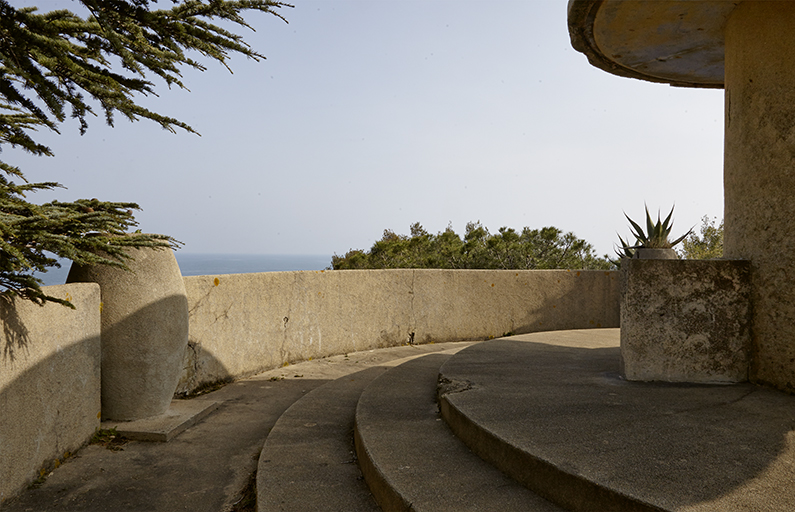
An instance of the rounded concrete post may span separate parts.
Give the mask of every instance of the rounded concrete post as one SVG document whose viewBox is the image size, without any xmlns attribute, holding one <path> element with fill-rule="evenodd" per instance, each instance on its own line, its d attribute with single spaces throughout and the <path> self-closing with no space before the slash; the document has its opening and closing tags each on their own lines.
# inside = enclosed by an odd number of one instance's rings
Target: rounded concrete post
<svg viewBox="0 0 795 512">
<path fill-rule="evenodd" d="M 126 421 L 161 415 L 168 409 L 179 379 L 184 352 L 188 342 L 188 313 L 187 298 L 183 280 L 173 252 L 169 249 L 126 249 L 135 260 L 128 262 L 131 272 L 108 266 L 86 266 L 72 265 L 66 282 L 95 282 L 100 285 L 102 305 L 101 322 L 101 398 L 103 419 Z"/>
<path fill-rule="evenodd" d="M 795 1 L 747 1 L 737 5 L 725 28 L 725 229 L 724 254 L 726 258 L 751 260 L 753 291 L 753 361 L 751 379 L 795 392 Z"/>
</svg>

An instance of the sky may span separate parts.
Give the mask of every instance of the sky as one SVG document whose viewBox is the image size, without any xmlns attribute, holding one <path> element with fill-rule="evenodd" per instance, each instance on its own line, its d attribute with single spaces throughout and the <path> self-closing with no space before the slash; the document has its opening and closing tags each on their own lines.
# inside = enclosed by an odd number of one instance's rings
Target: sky
<svg viewBox="0 0 795 512">
<path fill-rule="evenodd" d="M 135 215 L 143 232 L 166 233 L 184 242 L 184 253 L 290 254 L 343 254 L 350 249 L 369 249 L 387 228 L 406 235 L 415 221 L 434 234 L 449 226 L 462 235 L 468 221 L 479 221 L 489 229 L 555 226 L 590 242 L 599 254 L 612 254 L 619 235 L 630 236 L 624 212 L 637 221 L 644 219 L 644 205 L 665 215 L 675 205 L 674 237 L 701 223 L 702 216 L 723 218 L 723 91 L 678 88 L 618 77 L 592 67 L 569 43 L 565 0 L 471 2 L 467 1 L 295 0 L 294 7 L 280 10 L 289 23 L 262 12 L 245 16 L 256 32 L 240 29 L 247 42 L 268 59 L 257 62 L 236 55 L 229 63 L 234 73 L 211 61 L 206 72 L 184 71 L 184 81 L 190 91 L 170 89 L 153 78 L 160 96 L 140 99 L 145 106 L 188 123 L 202 135 L 171 133 L 148 121 L 130 123 L 120 117 L 111 129 L 101 117 L 89 122 L 89 132 L 80 137 L 76 123 L 65 123 L 60 135 L 41 132 L 38 140 L 50 146 L 56 157 L 33 157 L 4 147 L 3 160 L 21 167 L 30 181 L 58 181 L 68 188 L 28 196 L 35 202 L 84 198 L 137 202 L 143 209 Z M 38 1 L 40 9 L 77 7 L 71 0 Z"/>
</svg>

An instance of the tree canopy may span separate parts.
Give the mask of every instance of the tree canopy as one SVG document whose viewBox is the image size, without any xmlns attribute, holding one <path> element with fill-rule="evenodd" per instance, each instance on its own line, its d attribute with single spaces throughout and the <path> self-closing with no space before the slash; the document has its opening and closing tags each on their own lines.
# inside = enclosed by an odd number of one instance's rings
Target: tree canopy
<svg viewBox="0 0 795 512">
<path fill-rule="evenodd" d="M 156 95 L 154 77 L 169 87 L 185 88 L 180 71 L 185 67 L 205 71 L 205 66 L 194 55 L 226 65 L 230 54 L 240 54 L 256 60 L 264 57 L 249 47 L 241 37 L 216 23 L 250 28 L 242 15 L 247 11 L 258 11 L 282 18 L 277 9 L 290 5 L 268 0 L 174 0 L 168 9 L 154 9 L 151 0 L 79 0 L 89 15 L 82 17 L 65 9 L 40 13 L 36 7 L 14 7 L 6 0 L 0 0 L 0 147 L 19 148 L 37 156 L 53 156 L 51 149 L 35 140 L 35 131 L 43 129 L 57 132 L 70 117 L 76 121 L 81 134 L 88 128 L 88 120 L 101 114 L 107 124 L 113 127 L 116 113 L 132 121 L 146 118 L 173 132 L 178 128 L 193 133 L 193 128 L 183 122 L 140 106 L 138 102 L 142 96 Z M 133 213 L 138 204 L 86 199 L 68 203 L 54 202 L 38 205 L 25 200 L 28 193 L 62 186 L 56 182 L 28 183 L 20 168 L 0 159 L 0 289 L 38 303 L 53 301 L 68 305 L 67 301 L 43 293 L 40 280 L 30 274 L 59 264 L 51 255 L 86 264 L 108 264 L 125 268 L 126 246 L 175 247 L 178 243 L 173 237 L 128 232 L 137 225 Z"/>
<path fill-rule="evenodd" d="M 690 233 L 688 237 L 683 240 L 680 252 L 680 257 L 687 259 L 710 259 L 721 258 L 723 255 L 723 236 L 724 228 L 722 219 L 716 226 L 716 219 L 705 215 L 702 219 L 702 224 L 699 230 L 700 234 L 694 233 Z"/>
<path fill-rule="evenodd" d="M 331 268 L 335 270 L 356 269 L 425 268 L 460 269 L 610 269 L 615 267 L 606 256 L 598 257 L 589 243 L 570 232 L 566 233 L 556 227 L 546 227 L 539 229 L 523 228 L 521 233 L 510 227 L 501 227 L 494 235 L 478 222 L 469 222 L 466 227 L 463 239 L 450 227 L 435 235 L 428 232 L 418 223 L 411 224 L 409 235 L 400 235 L 389 229 L 385 230 L 381 239 L 375 242 L 369 251 L 350 250 L 343 256 L 333 255 Z"/>
</svg>

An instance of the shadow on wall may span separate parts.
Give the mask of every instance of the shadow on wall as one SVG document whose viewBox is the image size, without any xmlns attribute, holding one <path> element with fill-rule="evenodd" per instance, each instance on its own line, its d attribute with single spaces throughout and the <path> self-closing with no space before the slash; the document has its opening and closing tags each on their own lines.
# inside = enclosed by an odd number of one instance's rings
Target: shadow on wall
<svg viewBox="0 0 795 512">
<path fill-rule="evenodd" d="M 538 300 L 528 310 L 515 330 L 514 334 L 575 329 L 606 328 L 615 328 L 620 326 L 620 274 L 616 271 L 584 271 L 572 270 L 565 273 L 556 272 L 546 275 L 547 285 L 539 283 L 537 287 Z"/>
<path fill-rule="evenodd" d="M 4 361 L 14 362 L 19 351 L 26 351 L 30 342 L 29 332 L 18 314 L 12 298 L 6 295 L 0 295 L 0 321 L 3 325 L 4 343 L 2 356 Z"/>
<path fill-rule="evenodd" d="M 117 313 L 116 320 L 103 316 L 102 339 L 102 419 L 126 420 L 149 417 L 164 413 L 169 407 L 181 373 L 181 365 L 187 340 L 187 314 L 186 299 L 184 295 L 177 294 L 163 297 L 123 316 Z"/>
<path fill-rule="evenodd" d="M 189 339 L 182 361 L 180 377 L 176 387 L 174 398 L 185 398 L 200 390 L 223 384 L 229 383 L 240 378 L 232 374 L 220 360 L 209 350 L 199 342 Z"/>
<path fill-rule="evenodd" d="M 125 317 L 103 333 L 108 338 L 122 339 L 126 349 L 116 352 L 116 365 L 133 370 L 124 375 L 106 370 L 108 351 L 102 349 L 100 310 L 100 287 L 94 283 L 75 283 L 47 289 L 49 294 L 74 300 L 75 311 L 54 303 L 41 307 L 28 301 L 0 300 L 0 322 L 3 326 L 4 337 L 0 354 L 0 502 L 15 494 L 87 442 L 100 425 L 100 415 L 107 390 L 114 389 L 121 400 L 132 400 L 145 409 L 158 400 L 170 403 L 183 368 L 184 344 L 171 356 L 160 355 L 158 347 L 134 342 L 142 336 L 152 338 L 147 326 L 175 305 L 184 307 L 185 296 L 170 296 L 140 309 Z M 205 351 L 203 363 L 217 368 L 219 372 L 227 372 L 222 364 Z M 165 361 L 170 370 L 157 366 Z"/>
<path fill-rule="evenodd" d="M 85 443 L 99 426 L 100 390 L 99 288 L 89 284 L 95 291 L 95 296 L 78 303 L 82 308 L 95 307 L 88 329 L 81 325 L 87 315 L 53 304 L 42 307 L 31 303 L 15 305 L 13 300 L 0 300 L 0 316 L 5 336 L 0 364 L 0 478 L 0 502 L 15 494 L 41 475 L 42 471 L 49 471 Z M 31 312 L 46 320 L 33 321 Z M 18 314 L 17 308 L 25 314 Z"/>
</svg>

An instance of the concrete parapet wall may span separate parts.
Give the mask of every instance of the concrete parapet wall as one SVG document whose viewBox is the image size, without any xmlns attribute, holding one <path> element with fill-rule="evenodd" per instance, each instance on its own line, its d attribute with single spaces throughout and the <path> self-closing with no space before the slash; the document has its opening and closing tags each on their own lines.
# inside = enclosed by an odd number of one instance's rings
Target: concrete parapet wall
<svg viewBox="0 0 795 512">
<path fill-rule="evenodd" d="M 44 469 L 48 471 L 68 454 L 87 442 L 100 424 L 100 287 L 94 283 L 45 287 L 45 292 L 52 296 L 69 299 L 75 306 L 75 310 L 56 304 L 36 305 L 28 301 L 0 299 L 0 321 L 3 327 L 2 352 L 0 356 L 0 502 L 23 489 Z"/>
<path fill-rule="evenodd" d="M 244 377 L 289 363 L 336 354 L 407 344 L 496 337 L 510 333 L 619 326 L 619 277 L 617 272 L 585 271 L 384 270 L 370 271 L 290 272 L 184 277 L 188 300 L 190 339 L 178 391 L 191 391 L 205 383 Z M 47 294 L 72 300 L 75 311 L 53 303 L 42 307 L 23 300 L 0 302 L 0 318 L 4 333 L 0 366 L 0 502 L 12 496 L 88 441 L 100 424 L 101 352 L 100 287 L 93 282 L 46 287 Z"/>
<path fill-rule="evenodd" d="M 592 271 L 418 270 L 314 271 L 184 277 L 190 313 L 190 339 L 178 392 L 191 391 L 206 383 L 242 377 L 297 361 L 337 354 L 412 343 L 422 343 L 498 337 L 509 333 L 619 326 L 619 278 L 617 272 Z"/>
</svg>

